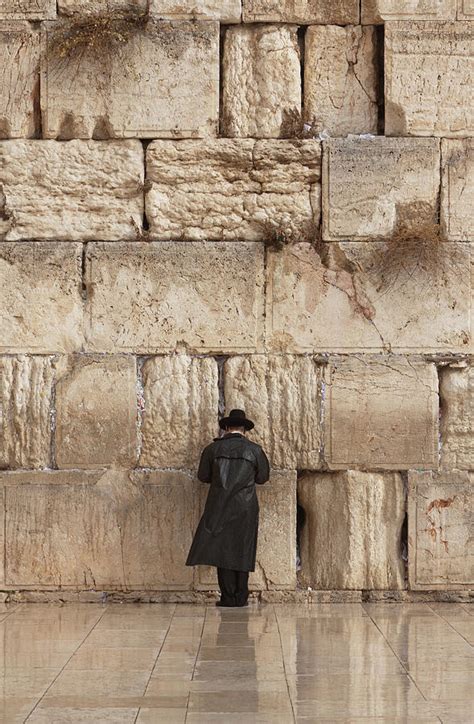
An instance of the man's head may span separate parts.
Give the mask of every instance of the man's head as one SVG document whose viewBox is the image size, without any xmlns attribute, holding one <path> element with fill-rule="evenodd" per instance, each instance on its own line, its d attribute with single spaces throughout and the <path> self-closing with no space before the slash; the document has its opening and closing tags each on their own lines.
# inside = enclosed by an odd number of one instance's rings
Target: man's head
<svg viewBox="0 0 474 724">
<path fill-rule="evenodd" d="M 239 433 L 243 435 L 245 435 L 246 432 L 245 427 L 241 426 L 240 427 L 232 426 L 228 426 L 224 429 L 226 433 Z"/>
</svg>

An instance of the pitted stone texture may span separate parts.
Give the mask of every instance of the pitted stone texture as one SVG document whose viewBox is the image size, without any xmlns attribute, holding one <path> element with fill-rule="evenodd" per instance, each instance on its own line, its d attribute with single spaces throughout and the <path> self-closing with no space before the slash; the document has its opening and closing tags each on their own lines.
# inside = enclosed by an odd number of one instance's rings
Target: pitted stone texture
<svg viewBox="0 0 474 724">
<path fill-rule="evenodd" d="M 305 119 L 315 132 L 326 130 L 333 136 L 345 136 L 351 133 L 376 133 L 378 128 L 376 31 L 373 27 L 351 26 L 347 27 L 316 25 L 307 30 L 305 41 L 304 99 Z"/>
<path fill-rule="evenodd" d="M 115 470 L 105 471 L 57 471 L 25 473 L 0 473 L 0 485 L 5 486 L 6 514 L 6 584 L 42 589 L 61 586 L 67 588 L 178 590 L 191 588 L 192 570 L 184 566 L 192 538 L 192 480 L 186 473 L 172 471 L 144 473 Z"/>
<path fill-rule="evenodd" d="M 224 371 L 226 407 L 231 408 L 245 409 L 247 414 L 255 423 L 255 430 L 250 433 L 251 438 L 263 446 L 273 466 L 280 468 L 317 469 L 321 464 L 320 452 L 321 444 L 321 409 L 322 371 L 311 357 L 298 357 L 287 355 L 255 355 L 248 357 L 233 357 L 226 361 Z"/>
<path fill-rule="evenodd" d="M 474 0 L 458 0 L 458 14 L 457 16 L 459 20 L 474 20 Z"/>
<path fill-rule="evenodd" d="M 436 366 L 432 363 L 388 356 L 384 358 L 357 357 L 333 359 L 327 372 L 326 404 L 327 410 L 325 456 L 330 469 L 357 468 L 388 469 L 433 468 L 438 466 L 438 382 Z"/>
<path fill-rule="evenodd" d="M 389 20 L 418 20 L 422 21 L 439 20 L 454 20 L 456 17 L 456 6 L 457 0 L 362 0 L 362 23 L 367 24 L 377 24 Z"/>
<path fill-rule="evenodd" d="M 249 584 L 250 590 L 277 590 L 294 589 L 296 585 L 296 558 L 295 553 L 296 531 L 296 471 L 286 471 L 272 470 L 270 480 L 265 484 L 256 488 L 260 507 L 258 540 L 255 572 L 250 574 Z M 215 590 L 217 586 L 215 568 L 199 566 L 196 570 L 196 578 L 195 587 L 200 590 Z M 202 513 L 209 487 L 199 483 L 200 488 L 196 489 L 196 526 Z"/>
<path fill-rule="evenodd" d="M 275 352 L 334 352 L 391 350 L 399 352 L 453 351 L 468 352 L 474 349 L 471 315 L 472 293 L 470 263 L 473 245 L 458 243 L 445 244 L 438 268 L 423 271 L 414 259 L 406 261 L 404 271 L 394 279 L 381 285 L 387 249 L 385 242 L 325 243 L 319 253 L 308 243 L 289 245 L 281 251 L 269 251 L 267 255 L 267 283 L 266 306 L 267 348 Z M 420 288 L 429 289 L 429 294 L 420 294 Z"/>
<path fill-rule="evenodd" d="M 56 23 L 46 25 L 41 85 L 43 116 L 43 134 L 48 139 L 93 138 L 204 137 L 217 135 L 219 104 L 219 28 L 218 22 L 164 21 L 158 19 L 138 32 L 133 33 L 105 60 L 92 51 L 72 54 L 67 59 L 55 56 L 54 45 L 62 27 Z"/>
<path fill-rule="evenodd" d="M 303 24 L 336 24 L 343 25 L 359 23 L 359 0 L 243 0 L 243 16 L 244 22 L 281 22 Z"/>
<path fill-rule="evenodd" d="M 149 12 L 152 17 L 167 18 L 202 18 L 219 20 L 223 23 L 236 23 L 241 21 L 241 0 L 149 0 L 134 0 L 134 9 L 139 12 L 146 12 L 149 4 Z M 130 8 L 130 0 L 58 0 L 58 6 L 60 13 L 67 15 L 88 13 L 93 14 L 102 14 L 112 12 L 127 12 Z"/>
<path fill-rule="evenodd" d="M 301 112 L 301 73 L 297 26 L 241 25 L 227 30 L 224 45 L 223 70 L 223 87 L 222 134 L 229 137 L 278 138 L 285 135 L 285 125 L 292 112 Z"/>
<path fill-rule="evenodd" d="M 453 241 L 474 241 L 474 221 L 472 211 L 474 207 L 474 139 L 442 139 L 442 177 L 441 218 L 446 238 Z"/>
<path fill-rule="evenodd" d="M 168 352 L 181 348 L 192 351 L 253 352 L 261 348 L 263 329 L 263 245 L 253 242 L 236 244 L 231 242 L 209 243 L 175 242 L 140 243 L 125 244 L 92 244 L 88 246 L 86 275 L 88 289 L 87 346 L 90 351 L 115 351 L 145 353 Z"/>
<path fill-rule="evenodd" d="M 31 21 L 53 19 L 56 14 L 56 0 L 0 0 L 0 20 L 26 20 Z"/>
<path fill-rule="evenodd" d="M 36 131 L 35 110 L 35 95 L 39 86 L 39 75 L 37 69 L 40 56 L 40 47 L 39 34 L 31 29 L 30 25 L 25 22 L 17 22 L 7 23 L 3 22 L 0 26 L 0 138 L 34 137 Z"/>
<path fill-rule="evenodd" d="M 129 0 L 57 0 L 58 10 L 61 15 L 71 16 L 74 15 L 95 15 L 102 16 L 111 13 L 128 13 L 133 5 L 133 11 L 137 13 L 145 13 L 147 9 L 148 0 L 134 0 L 132 4 Z"/>
<path fill-rule="evenodd" d="M 378 138 L 368 139 L 332 139 L 324 143 L 323 166 L 323 238 L 328 241 L 350 239 L 356 240 L 389 237 L 404 220 L 406 216 L 411 218 L 415 209 L 419 206 L 426 217 L 433 221 L 436 214 L 440 180 L 440 149 L 438 139 Z"/>
<path fill-rule="evenodd" d="M 96 469 L 103 466 L 134 467 L 137 455 L 137 418 L 136 363 L 134 358 L 123 356 L 100 357 L 88 356 L 79 356 L 60 360 L 57 366 L 56 403 L 56 460 L 58 468 L 75 468 Z"/>
<path fill-rule="evenodd" d="M 156 357 L 145 361 L 142 370 L 144 393 L 144 404 L 140 466 L 151 468 L 197 468 L 202 449 L 217 435 L 218 429 L 217 425 L 219 401 L 218 372 L 217 362 L 212 358 L 195 358 L 184 355 L 167 357 Z"/>
<path fill-rule="evenodd" d="M 147 148 L 147 179 L 152 185 L 146 196 L 146 209 L 152 238 L 159 240 L 171 239 L 210 240 L 262 240 L 267 238 L 270 229 L 298 238 L 307 237 L 319 221 L 320 197 L 320 143 L 316 141 L 264 141 L 219 139 L 207 142 L 183 141 L 179 142 L 155 141 Z"/>
<path fill-rule="evenodd" d="M 474 57 L 473 48 L 474 32 L 471 22 L 391 22 L 386 24 L 385 39 L 385 132 L 388 136 L 469 136 L 474 134 L 474 106 L 472 102 L 472 80 L 474 73 Z"/>
<path fill-rule="evenodd" d="M 143 148 L 138 140 L 108 142 L 88 141 L 75 141 L 60 143 L 53 141 L 0 141 L 0 162 L 2 169 L 0 204 L 0 237 L 8 240 L 33 239 L 51 239 L 68 241 L 101 239 L 107 240 L 136 238 L 137 228 L 141 228 L 143 213 Z"/>
<path fill-rule="evenodd" d="M 52 361 L 50 357 L 32 357 L 20 355 L 16 356 L 0 357 L 0 469 L 11 468 L 30 468 L 49 467 L 51 463 L 51 429 L 50 410 L 52 395 L 53 376 Z"/>
<path fill-rule="evenodd" d="M 403 481 L 399 473 L 366 473 L 355 471 L 346 471 L 335 474 L 327 473 L 305 473 L 298 481 L 298 502 L 304 509 L 306 517 L 301 536 L 302 584 L 317 589 L 404 589 L 404 568 L 401 556 L 400 536 L 405 514 L 405 494 Z"/>
<path fill-rule="evenodd" d="M 7 353 L 28 352 L 41 353 L 74 351 L 80 349 L 83 342 L 83 312 L 81 294 L 81 245 L 73 243 L 33 242 L 12 243 L 2 242 L 0 246 L 0 352 Z"/>
<path fill-rule="evenodd" d="M 461 469 L 474 470 L 474 366 L 460 367 L 450 366 L 441 370 L 440 374 L 441 428 L 441 464 L 444 469 Z"/>
<path fill-rule="evenodd" d="M 474 504 L 474 473 L 465 471 L 439 472 L 419 472 L 411 471 L 409 475 L 409 508 L 408 512 L 409 532 L 408 539 L 409 587 L 414 590 L 456 590 L 474 587 L 474 521 L 472 512 Z"/>
</svg>

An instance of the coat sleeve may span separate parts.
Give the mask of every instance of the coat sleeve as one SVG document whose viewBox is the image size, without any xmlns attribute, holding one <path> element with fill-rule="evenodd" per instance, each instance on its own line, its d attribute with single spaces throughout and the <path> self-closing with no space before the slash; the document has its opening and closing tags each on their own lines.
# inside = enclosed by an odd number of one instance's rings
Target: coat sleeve
<svg viewBox="0 0 474 724">
<path fill-rule="evenodd" d="M 270 474 L 270 465 L 267 457 L 265 453 L 262 448 L 259 448 L 257 455 L 257 465 L 256 484 L 263 484 L 269 480 Z"/>
<path fill-rule="evenodd" d="M 199 480 L 204 483 L 211 483 L 212 475 L 212 468 L 213 460 L 212 449 L 213 447 L 212 444 L 206 447 L 202 453 L 198 469 L 197 475 Z"/>
</svg>

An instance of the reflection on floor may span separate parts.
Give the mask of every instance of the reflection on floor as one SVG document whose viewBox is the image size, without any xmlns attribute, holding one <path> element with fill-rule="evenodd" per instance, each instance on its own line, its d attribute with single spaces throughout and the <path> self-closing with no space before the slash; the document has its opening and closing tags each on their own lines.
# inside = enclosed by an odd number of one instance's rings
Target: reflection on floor
<svg viewBox="0 0 474 724">
<path fill-rule="evenodd" d="M 81 722 L 124 724 L 235 722 L 355 722 L 474 722 L 474 644 L 473 610 L 466 604 L 373 604 L 253 605 L 246 609 L 221 609 L 211 606 L 144 604 L 16 605 L 0 604 L 2 668 L 0 721 L 10 724 L 27 721 L 31 724 Z"/>
</svg>

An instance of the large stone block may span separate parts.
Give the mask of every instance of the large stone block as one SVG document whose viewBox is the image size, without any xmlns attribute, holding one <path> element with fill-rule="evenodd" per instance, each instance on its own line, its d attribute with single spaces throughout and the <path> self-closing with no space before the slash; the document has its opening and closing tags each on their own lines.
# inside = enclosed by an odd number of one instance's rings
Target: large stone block
<svg viewBox="0 0 474 724">
<path fill-rule="evenodd" d="M 56 16 L 56 0 L 0 0 L 0 20 L 25 20 L 32 21 L 52 19 Z"/>
<path fill-rule="evenodd" d="M 34 242 L 11 243 L 1 242 L 0 247 L 0 326 L 1 332 L 0 351 L 5 353 L 28 352 L 42 353 L 57 352 L 68 352 L 80 349 L 83 342 L 83 313 L 81 293 L 81 245 L 72 243 Z"/>
<path fill-rule="evenodd" d="M 179 355 L 168 357 L 156 357 L 146 360 L 142 368 L 144 403 L 140 466 L 155 468 L 196 468 L 203 448 L 217 435 L 217 426 L 219 398 L 217 361 L 212 358 L 199 358 Z"/>
<path fill-rule="evenodd" d="M 51 463 L 51 423 L 50 416 L 52 395 L 53 375 L 52 361 L 50 357 L 30 357 L 21 355 L 0 357 L 0 468 L 28 468 L 49 467 Z"/>
<path fill-rule="evenodd" d="M 389 20 L 420 20 L 424 21 L 437 20 L 454 20 L 456 17 L 456 6 L 457 0 L 362 0 L 362 23 L 367 24 L 377 24 Z"/>
<path fill-rule="evenodd" d="M 316 132 L 326 130 L 333 136 L 345 136 L 351 133 L 357 134 L 370 132 L 376 133 L 378 127 L 377 80 L 377 37 L 374 27 L 366 27 L 316 25 L 308 28 L 305 39 L 304 97 L 305 119 Z"/>
<path fill-rule="evenodd" d="M 373 239 L 390 236 L 407 217 L 411 218 L 418 207 L 430 221 L 435 218 L 438 201 L 440 178 L 440 152 L 439 143 L 436 139 L 378 138 L 368 139 L 332 139 L 324 143 L 323 162 L 323 238 L 328 241 L 350 239 Z"/>
<path fill-rule="evenodd" d="M 445 468 L 474 470 L 474 366 L 468 366 L 462 367 L 450 366 L 443 369 L 440 374 L 441 430 L 441 465 Z"/>
<path fill-rule="evenodd" d="M 152 185 L 146 196 L 146 209 L 152 237 L 156 239 L 225 240 L 264 240 L 271 232 L 307 238 L 319 221 L 321 144 L 317 141 L 263 141 L 219 139 L 204 143 L 189 141 L 174 142 L 156 141 L 147 148 L 147 181 Z"/>
<path fill-rule="evenodd" d="M 303 24 L 336 24 L 343 25 L 359 23 L 359 0 L 243 0 L 243 18 L 245 22 L 281 22 Z"/>
<path fill-rule="evenodd" d="M 327 385 L 325 396 L 327 407 L 326 423 L 325 456 L 330 469 L 339 469 L 360 467 L 368 469 L 391 469 L 432 468 L 438 466 L 438 382 L 436 366 L 430 363 L 389 356 L 382 358 L 357 357 L 333 359 L 327 371 Z"/>
<path fill-rule="evenodd" d="M 441 218 L 446 238 L 453 241 L 474 241 L 474 222 L 472 210 L 474 206 L 474 139 L 442 139 L 442 183 L 441 206 Z"/>
<path fill-rule="evenodd" d="M 219 20 L 224 23 L 236 23 L 241 21 L 241 0 L 135 0 L 133 4 L 135 12 L 139 13 L 148 11 L 151 17 L 185 19 L 189 18 L 198 19 L 202 18 Z M 130 0 L 58 0 L 58 7 L 61 14 L 69 15 L 78 14 L 101 14 L 121 12 L 125 13 L 130 12 Z"/>
<path fill-rule="evenodd" d="M 61 54 L 62 38 L 68 34 L 68 22 L 47 24 L 45 31 L 41 89 L 43 116 L 43 135 L 47 138 L 92 138 L 203 137 L 217 134 L 219 103 L 219 26 L 217 22 L 167 21 L 157 19 L 149 22 L 144 28 L 131 30 L 115 52 L 106 51 L 103 58 L 96 49 L 71 51 L 65 56 Z"/>
<path fill-rule="evenodd" d="M 474 74 L 473 40 L 474 34 L 471 22 L 391 22 L 386 24 L 385 43 L 385 129 L 386 135 L 453 136 L 471 136 L 474 131 L 474 107 L 472 103 L 472 78 Z"/>
<path fill-rule="evenodd" d="M 87 348 L 92 351 L 117 351 L 147 353 L 175 351 L 177 347 L 200 352 L 255 352 L 261 347 L 263 331 L 263 246 L 257 243 L 200 243 L 184 242 L 156 243 L 137 242 L 128 244 L 90 244 L 87 253 L 87 285 L 88 289 Z"/>
<path fill-rule="evenodd" d="M 457 16 L 459 20 L 474 20 L 474 0 L 458 0 L 458 12 Z"/>
<path fill-rule="evenodd" d="M 298 502 L 307 514 L 301 535 L 301 579 L 304 584 L 316 589 L 404 589 L 404 567 L 401 555 L 401 531 L 405 515 L 405 494 L 403 481 L 399 473 L 366 473 L 355 471 L 347 471 L 336 474 L 326 473 L 305 473 L 298 481 Z"/>
<path fill-rule="evenodd" d="M 29 473 L 0 473 L 0 485 L 5 485 L 6 515 L 5 535 L 6 547 L 6 585 L 40 589 L 54 587 L 69 588 L 175 590 L 191 588 L 193 570 L 185 567 L 185 560 L 192 540 L 193 490 L 191 477 L 182 472 L 162 472 L 144 473 L 115 470 L 101 471 L 56 471 Z"/>
<path fill-rule="evenodd" d="M 0 197 L 0 239 L 15 240 L 23 239 L 88 240 L 98 239 L 107 240 L 136 238 L 137 229 L 141 227 L 143 215 L 143 150 L 139 140 L 101 142 L 95 141 L 73 141 L 66 143 L 51 141 L 0 141 L 0 161 L 2 168 L 2 193 Z"/>
<path fill-rule="evenodd" d="M 473 516 L 474 494 L 474 472 L 456 471 L 442 473 L 413 471 L 409 473 L 409 505 L 408 516 L 409 528 L 408 547 L 409 569 L 409 587 L 414 590 L 448 590 L 474 587 L 474 520 Z"/>
<path fill-rule="evenodd" d="M 56 462 L 59 468 L 85 468 L 96 469 L 103 466 L 133 467 L 137 457 L 137 379 L 135 359 L 127 356 L 98 357 L 81 355 L 60 360 L 57 366 L 56 403 Z"/>
<path fill-rule="evenodd" d="M 31 29 L 30 25 L 25 22 L 14 22 L 10 23 L 2 23 L 0 27 L 0 138 L 33 137 L 37 130 L 36 125 L 35 108 L 36 98 L 39 88 L 39 78 L 38 67 L 40 55 L 40 47 L 39 34 Z"/>
<path fill-rule="evenodd" d="M 322 370 L 311 357 L 304 356 L 298 357 L 287 355 L 253 355 L 248 357 L 233 357 L 226 361 L 224 371 L 226 408 L 244 409 L 255 423 L 255 430 L 250 433 L 252 438 L 263 446 L 273 466 L 288 469 L 314 469 L 321 466 L 321 410 Z"/>
<path fill-rule="evenodd" d="M 285 25 L 240 25 L 227 30 L 225 37 L 223 63 L 223 104 L 222 113 L 223 123 L 222 132 L 224 136 L 235 137 L 277 138 L 288 135 L 285 128 L 292 113 L 301 111 L 301 74 L 297 27 Z"/>
</svg>

